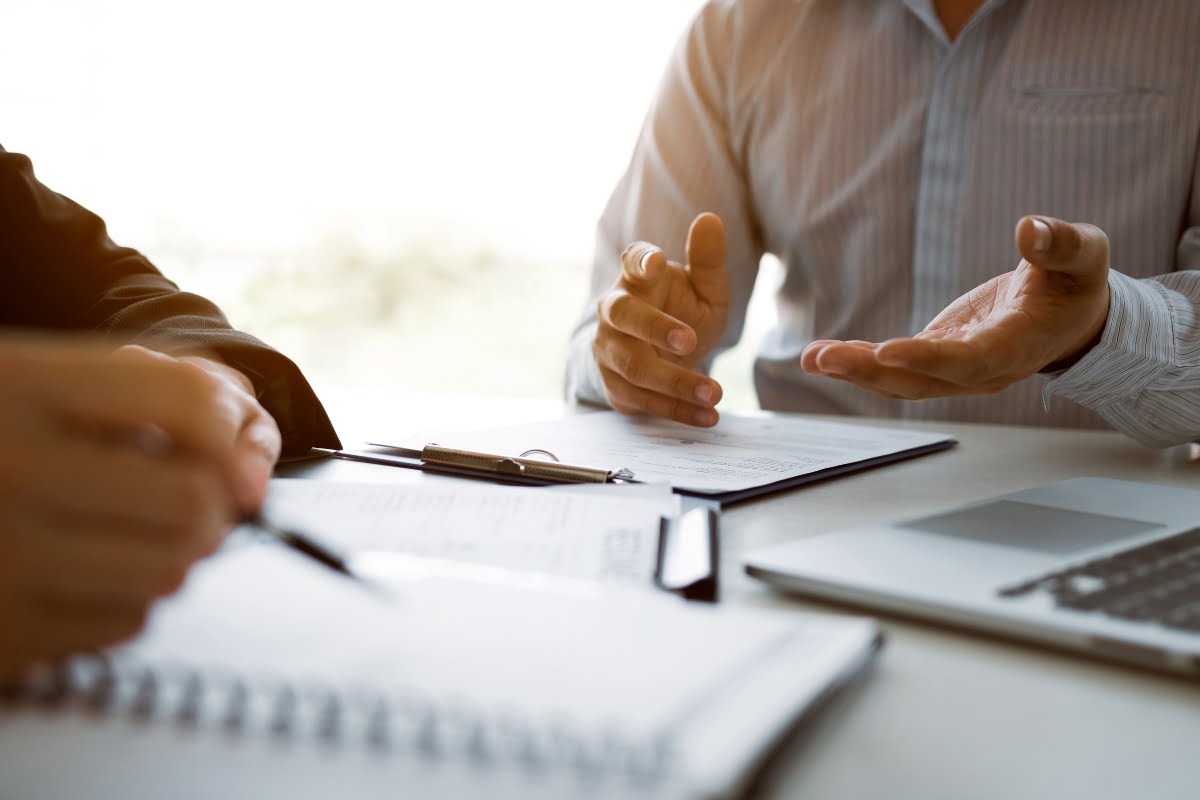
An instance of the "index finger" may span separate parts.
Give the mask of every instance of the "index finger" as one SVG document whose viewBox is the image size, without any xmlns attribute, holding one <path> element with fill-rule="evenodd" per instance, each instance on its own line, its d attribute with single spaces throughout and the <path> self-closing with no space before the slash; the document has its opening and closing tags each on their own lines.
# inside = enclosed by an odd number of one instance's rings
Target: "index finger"
<svg viewBox="0 0 1200 800">
<path fill-rule="evenodd" d="M 655 281 L 667 264 L 665 253 L 658 246 L 645 242 L 637 241 L 630 244 L 621 254 L 622 277 L 634 287 L 642 287 Z"/>
</svg>

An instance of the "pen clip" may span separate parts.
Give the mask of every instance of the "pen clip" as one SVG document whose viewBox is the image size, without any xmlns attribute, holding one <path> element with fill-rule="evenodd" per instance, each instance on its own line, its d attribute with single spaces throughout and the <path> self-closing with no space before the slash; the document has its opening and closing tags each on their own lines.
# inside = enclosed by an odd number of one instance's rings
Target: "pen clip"
<svg viewBox="0 0 1200 800">
<path fill-rule="evenodd" d="M 525 454 L 537 452 L 544 453 L 555 461 L 550 462 L 525 458 L 490 454 L 445 447 L 430 442 L 421 450 L 420 457 L 423 462 L 436 465 L 464 468 L 502 475 L 515 475 L 558 483 L 587 483 L 630 482 L 634 480 L 633 473 L 627 469 L 610 470 L 564 464 L 558 461 L 554 454 L 545 450 L 527 450 Z"/>
<path fill-rule="evenodd" d="M 526 471 L 525 465 L 513 457 L 501 457 L 496 463 L 496 471 L 505 474 L 524 474 Z"/>
</svg>

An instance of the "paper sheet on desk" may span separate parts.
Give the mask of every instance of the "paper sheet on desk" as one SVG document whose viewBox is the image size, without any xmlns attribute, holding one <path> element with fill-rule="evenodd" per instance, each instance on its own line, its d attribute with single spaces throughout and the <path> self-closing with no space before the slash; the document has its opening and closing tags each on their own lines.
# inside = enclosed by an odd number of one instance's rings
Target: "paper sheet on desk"
<svg viewBox="0 0 1200 800">
<path fill-rule="evenodd" d="M 820 421 L 796 416 L 739 417 L 725 414 L 717 426 L 708 430 L 666 420 L 599 412 L 546 422 L 485 431 L 439 434 L 429 439 L 440 445 L 513 456 L 534 447 L 552 451 L 563 463 L 612 469 L 629 468 L 640 482 L 669 483 L 679 488 L 716 493 L 744 490 L 827 469 L 933 445 L 951 438 L 943 434 Z"/>
<path fill-rule="evenodd" d="M 338 483 L 308 480 L 274 479 L 267 498 L 267 515 L 278 524 L 297 527 L 349 552 L 385 551 L 489 565 L 574 578 L 613 580 L 649 588 L 657 564 L 660 518 L 677 514 L 680 501 L 667 490 L 645 491 L 654 487 L 597 486 L 601 491 L 560 487 L 550 491 L 462 482 L 403 485 Z"/>
</svg>

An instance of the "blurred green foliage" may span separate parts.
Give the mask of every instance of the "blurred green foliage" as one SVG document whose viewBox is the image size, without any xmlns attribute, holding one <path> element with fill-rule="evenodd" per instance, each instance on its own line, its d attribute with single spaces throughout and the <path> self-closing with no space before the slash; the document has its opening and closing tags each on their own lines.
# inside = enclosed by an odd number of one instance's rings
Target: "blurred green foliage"
<svg viewBox="0 0 1200 800">
<path fill-rule="evenodd" d="M 584 264 L 542 264 L 500 251 L 460 232 L 425 228 L 414 234 L 398 232 L 372 236 L 348 229 L 332 232 L 301 252 L 275 256 L 251 270 L 242 287 L 225 305 L 231 319 L 293 356 L 311 374 L 327 385 L 378 386 L 445 392 L 472 392 L 521 396 L 553 396 L 559 394 L 569 335 L 585 301 L 586 271 Z"/>
<path fill-rule="evenodd" d="M 317 387 L 396 389 L 435 393 L 550 398 L 560 397 L 570 334 L 586 304 L 589 265 L 574 257 L 555 263 L 519 255 L 459 226 L 404 220 L 368 225 L 359 220 L 314 236 L 311 244 L 282 251 L 220 253 L 180 229 L 165 231 L 154 259 L 182 285 L 216 299 L 235 326 L 248 330 L 292 357 Z M 740 345 L 717 360 L 713 373 L 725 389 L 722 411 L 749 411 L 757 406 L 751 382 L 751 365 L 759 334 L 753 319 Z"/>
</svg>

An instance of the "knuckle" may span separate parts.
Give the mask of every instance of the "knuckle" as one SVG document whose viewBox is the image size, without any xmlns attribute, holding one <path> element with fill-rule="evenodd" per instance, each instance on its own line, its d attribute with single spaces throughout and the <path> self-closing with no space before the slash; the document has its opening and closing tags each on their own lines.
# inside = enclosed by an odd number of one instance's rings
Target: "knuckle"
<svg viewBox="0 0 1200 800">
<path fill-rule="evenodd" d="M 629 316 L 631 295 L 622 288 L 608 293 L 602 301 L 604 318 L 612 324 L 619 326 L 621 322 Z"/>
<path fill-rule="evenodd" d="M 639 402 L 641 398 L 637 391 L 631 387 L 619 386 L 606 387 L 605 392 L 608 398 L 608 405 L 621 414 L 637 414 L 644 410 L 643 403 Z"/>
<path fill-rule="evenodd" d="M 619 289 L 613 289 L 601 295 L 597 302 L 597 317 L 603 322 L 610 322 L 612 314 L 612 308 L 616 295 L 623 290 Z"/>
<path fill-rule="evenodd" d="M 691 396 L 693 393 L 691 377 L 683 373 L 675 372 L 668 380 L 668 389 L 671 394 L 677 397 Z"/>
<path fill-rule="evenodd" d="M 629 414 L 637 411 L 630 397 L 630 392 L 621 379 L 610 370 L 602 367 L 601 374 L 605 396 L 610 407 L 621 413 Z"/>
<path fill-rule="evenodd" d="M 641 369 L 640 360 L 637 353 L 628 347 L 616 347 L 611 354 L 611 363 L 614 371 L 632 383 L 637 384 L 641 375 Z"/>
<path fill-rule="evenodd" d="M 189 406 L 196 409 L 210 409 L 218 404 L 220 397 L 220 389 L 210 374 L 198 365 L 183 361 L 175 361 L 172 366 L 175 382 L 182 397 Z"/>
</svg>

